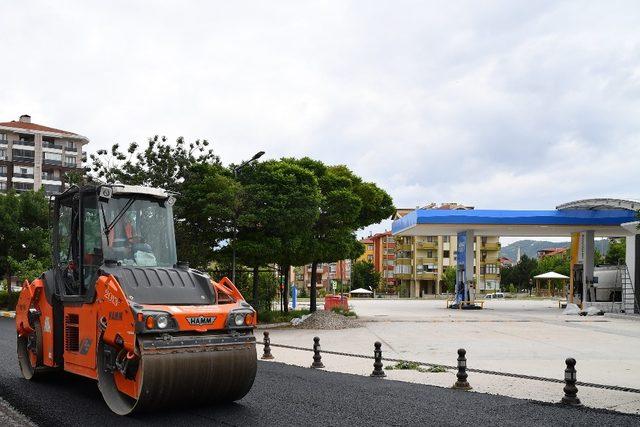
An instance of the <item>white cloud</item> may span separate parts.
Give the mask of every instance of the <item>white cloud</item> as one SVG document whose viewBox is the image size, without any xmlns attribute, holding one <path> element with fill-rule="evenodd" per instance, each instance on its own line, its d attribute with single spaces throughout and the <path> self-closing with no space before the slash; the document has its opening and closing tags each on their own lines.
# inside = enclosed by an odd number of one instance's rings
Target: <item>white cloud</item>
<svg viewBox="0 0 640 427">
<path fill-rule="evenodd" d="M 310 155 L 330 163 L 345 163 L 367 179 L 373 180 L 390 192 L 398 206 L 412 207 L 431 201 L 456 201 L 486 208 L 550 208 L 559 203 L 587 196 L 639 196 L 640 120 L 640 6 L 635 2 L 486 2 L 352 1 L 281 2 L 131 1 L 34 1 L 0 4 L 0 24 L 3 28 L 0 106 L 0 119 L 9 120 L 28 112 L 36 122 L 76 131 L 93 139 L 88 151 L 157 134 L 210 139 L 225 162 L 236 162 L 263 148 L 269 157 Z"/>
</svg>

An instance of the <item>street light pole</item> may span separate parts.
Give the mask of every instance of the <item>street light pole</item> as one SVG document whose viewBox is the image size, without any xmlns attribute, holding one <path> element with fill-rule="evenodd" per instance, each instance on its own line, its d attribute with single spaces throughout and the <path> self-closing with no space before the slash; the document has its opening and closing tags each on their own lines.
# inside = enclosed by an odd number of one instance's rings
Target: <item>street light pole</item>
<svg viewBox="0 0 640 427">
<path fill-rule="evenodd" d="M 235 286 L 236 278 L 236 247 L 235 245 L 238 231 L 237 226 L 237 210 L 235 205 L 234 207 L 234 226 L 232 244 L 232 281 Z M 238 166 L 233 168 L 234 178 L 237 182 L 238 173 L 242 168 L 251 163 L 262 157 L 266 153 L 263 151 L 259 151 L 250 159 L 242 163 Z M 234 201 L 237 202 L 237 195 Z"/>
</svg>

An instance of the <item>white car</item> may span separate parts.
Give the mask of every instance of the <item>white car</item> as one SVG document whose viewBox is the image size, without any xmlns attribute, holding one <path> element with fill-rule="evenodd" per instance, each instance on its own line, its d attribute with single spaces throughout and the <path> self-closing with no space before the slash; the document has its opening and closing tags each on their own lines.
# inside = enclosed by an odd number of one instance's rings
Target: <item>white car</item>
<svg viewBox="0 0 640 427">
<path fill-rule="evenodd" d="M 505 297 L 504 293 L 498 292 L 492 294 L 488 294 L 484 297 L 487 299 L 504 299 Z"/>
</svg>

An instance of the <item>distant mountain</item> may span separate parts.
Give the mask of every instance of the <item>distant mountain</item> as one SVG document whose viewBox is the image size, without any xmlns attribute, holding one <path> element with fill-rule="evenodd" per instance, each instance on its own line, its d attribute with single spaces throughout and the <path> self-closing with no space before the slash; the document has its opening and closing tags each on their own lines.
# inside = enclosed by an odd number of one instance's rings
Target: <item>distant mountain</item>
<svg viewBox="0 0 640 427">
<path fill-rule="evenodd" d="M 564 248 L 570 246 L 570 241 L 558 242 L 531 240 L 521 240 L 512 243 L 501 248 L 500 255 L 511 259 L 515 261 L 517 257 L 518 248 L 520 248 L 521 255 L 525 254 L 529 257 L 536 258 L 538 250 L 553 248 Z M 609 242 L 607 239 L 597 239 L 595 242 L 595 247 L 601 254 L 605 254 L 608 250 Z"/>
</svg>

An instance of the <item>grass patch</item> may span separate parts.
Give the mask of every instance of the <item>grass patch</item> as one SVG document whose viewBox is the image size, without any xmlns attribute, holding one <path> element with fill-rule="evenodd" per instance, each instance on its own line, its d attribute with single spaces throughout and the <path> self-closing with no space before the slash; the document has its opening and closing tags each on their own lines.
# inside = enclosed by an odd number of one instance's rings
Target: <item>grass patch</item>
<svg viewBox="0 0 640 427">
<path fill-rule="evenodd" d="M 293 318 L 300 317 L 303 315 L 309 314 L 310 310 L 302 310 L 291 310 L 287 313 L 278 311 L 266 311 L 258 313 L 258 321 L 261 323 L 279 323 L 290 322 Z"/>
<path fill-rule="evenodd" d="M 357 317 L 357 315 L 354 311 L 346 310 L 340 307 L 333 307 L 331 311 L 338 314 L 348 317 Z"/>
<path fill-rule="evenodd" d="M 426 368 L 419 364 L 415 362 L 405 361 L 401 361 L 393 365 L 389 365 L 384 368 L 387 370 L 415 370 L 419 372 L 426 373 L 438 373 L 445 372 L 448 370 L 442 366 L 436 365 Z"/>
</svg>

